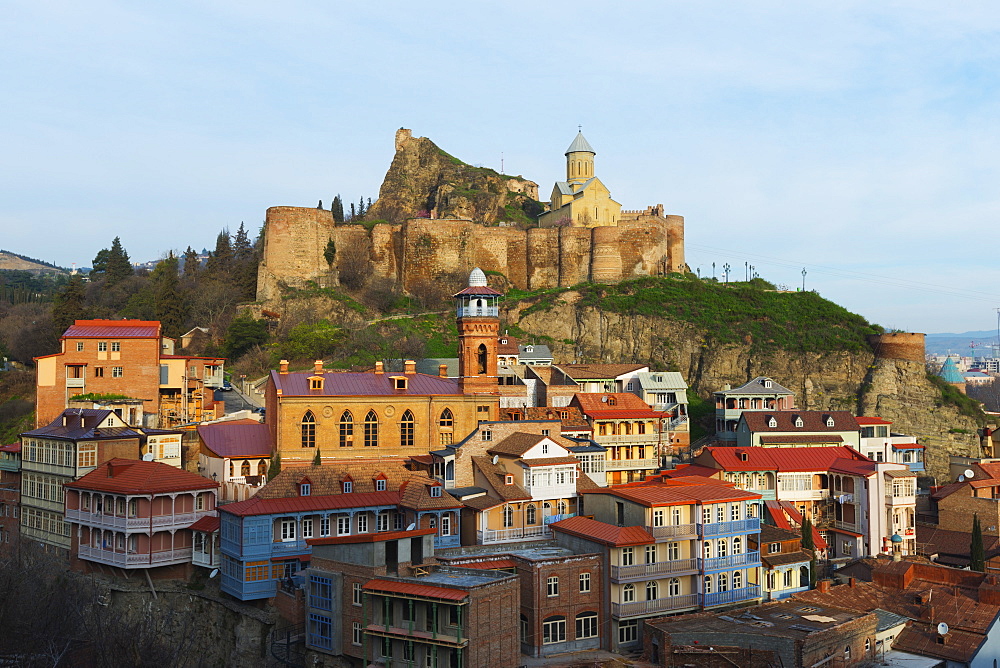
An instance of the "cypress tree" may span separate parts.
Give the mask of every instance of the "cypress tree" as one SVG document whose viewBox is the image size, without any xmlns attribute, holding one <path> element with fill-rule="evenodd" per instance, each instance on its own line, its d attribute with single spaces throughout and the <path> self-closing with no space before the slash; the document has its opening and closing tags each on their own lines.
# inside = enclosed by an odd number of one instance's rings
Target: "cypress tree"
<svg viewBox="0 0 1000 668">
<path fill-rule="evenodd" d="M 321 452 L 319 448 L 317 448 L 315 456 L 313 461 L 313 465 L 318 466 L 322 465 Z"/>
<path fill-rule="evenodd" d="M 81 276 L 77 274 L 70 277 L 69 281 L 61 292 L 55 295 L 53 306 L 53 319 L 55 334 L 60 337 L 77 319 L 86 319 L 85 298 L 85 292 Z"/>
<path fill-rule="evenodd" d="M 351 210 L 350 220 L 353 221 L 355 220 L 357 216 L 355 206 L 354 202 L 353 204 L 352 202 L 350 206 Z"/>
<path fill-rule="evenodd" d="M 168 257 L 157 265 L 151 276 L 154 287 L 154 309 L 156 318 L 161 322 L 164 332 L 167 336 L 176 337 L 183 333 L 187 312 L 187 306 L 179 286 L 178 271 L 178 260 L 171 251 Z"/>
<path fill-rule="evenodd" d="M 185 278 L 192 278 L 196 276 L 200 269 L 200 259 L 197 252 L 189 246 L 188 247 L 184 254 L 184 274 Z"/>
<path fill-rule="evenodd" d="M 206 263 L 205 271 L 207 275 L 216 280 L 228 281 L 233 262 L 233 250 L 228 229 L 223 229 L 217 237 L 217 241 L 215 251 L 211 253 Z"/>
<path fill-rule="evenodd" d="M 328 242 L 325 248 L 324 253 L 324 257 L 328 264 L 332 267 L 336 256 L 336 246 L 334 240 L 331 238 Z"/>
<path fill-rule="evenodd" d="M 971 538 L 970 555 L 970 570 L 980 572 L 985 572 L 985 555 L 982 530 L 978 516 L 978 513 L 974 514 Z"/>
<path fill-rule="evenodd" d="M 344 212 L 342 200 L 339 194 L 333 199 L 331 207 L 332 216 L 334 221 L 338 223 L 344 223 Z"/>
<path fill-rule="evenodd" d="M 281 472 L 281 461 L 279 453 L 276 451 L 272 457 L 272 462 L 267 472 L 267 480 L 270 481 Z"/>
<path fill-rule="evenodd" d="M 817 579 L 817 575 L 816 568 L 817 564 L 815 548 L 815 543 L 813 537 L 813 527 L 810 517 L 805 517 L 801 529 L 802 536 L 801 543 L 803 549 L 809 550 L 812 555 L 810 561 L 810 587 L 814 587 Z"/>
</svg>

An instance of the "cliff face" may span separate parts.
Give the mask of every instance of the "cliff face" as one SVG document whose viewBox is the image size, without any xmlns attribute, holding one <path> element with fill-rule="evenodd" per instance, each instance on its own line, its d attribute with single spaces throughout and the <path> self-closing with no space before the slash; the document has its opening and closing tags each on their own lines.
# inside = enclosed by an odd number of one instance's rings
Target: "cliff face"
<svg viewBox="0 0 1000 668">
<path fill-rule="evenodd" d="M 706 399 L 725 384 L 738 385 L 758 375 L 768 375 L 795 392 L 798 407 L 817 410 L 850 410 L 860 415 L 875 415 L 894 421 L 893 430 L 917 437 L 926 447 L 927 473 L 941 481 L 948 478 L 948 454 L 979 454 L 974 421 L 949 405 L 939 405 L 940 391 L 927 381 L 922 363 L 879 358 L 868 348 L 857 351 L 801 352 L 776 349 L 762 352 L 750 339 L 734 344 L 713 343 L 710 331 L 667 317 L 616 313 L 579 303 L 579 293 L 564 292 L 551 308 L 534 310 L 524 302 L 509 305 L 506 320 L 529 334 L 545 335 L 557 361 L 647 363 L 654 368 L 680 370 L 693 390 Z M 969 434 L 953 433 L 954 429 L 963 429 Z"/>
<path fill-rule="evenodd" d="M 538 202 L 538 185 L 524 178 L 501 175 L 491 169 L 473 167 L 444 152 L 426 137 L 414 138 L 409 130 L 401 129 L 396 133 L 396 154 L 380 188 L 379 197 L 366 216 L 371 220 L 380 219 L 395 222 L 418 216 L 441 218 L 464 218 L 492 224 L 502 221 L 531 223 L 543 209 Z"/>
</svg>

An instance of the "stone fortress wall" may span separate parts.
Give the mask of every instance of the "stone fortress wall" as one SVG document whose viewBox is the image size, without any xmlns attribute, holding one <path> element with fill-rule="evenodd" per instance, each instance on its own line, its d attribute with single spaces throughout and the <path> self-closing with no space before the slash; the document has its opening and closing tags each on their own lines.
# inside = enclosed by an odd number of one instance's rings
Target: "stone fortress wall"
<svg viewBox="0 0 1000 668">
<path fill-rule="evenodd" d="M 407 292 L 428 281 L 456 273 L 466 274 L 475 267 L 504 274 L 517 288 L 527 290 L 571 286 L 585 281 L 612 283 L 635 277 L 663 274 L 684 269 L 683 216 L 664 215 L 662 204 L 642 211 L 623 212 L 618 226 L 532 228 L 523 230 L 516 227 L 488 226 L 470 220 L 414 218 L 399 224 L 375 224 L 370 230 L 364 225 L 334 222 L 330 211 L 301 207 L 273 206 L 266 212 L 264 250 L 258 278 L 257 301 L 280 299 L 283 286 L 302 288 L 311 280 L 321 286 L 336 285 L 339 267 L 347 250 L 368 249 L 371 275 L 396 281 Z M 332 238 L 338 252 L 333 267 L 328 265 L 323 253 Z"/>
<path fill-rule="evenodd" d="M 925 333 L 894 332 L 868 336 L 867 339 L 878 358 L 903 360 L 921 363 L 925 363 Z"/>
</svg>

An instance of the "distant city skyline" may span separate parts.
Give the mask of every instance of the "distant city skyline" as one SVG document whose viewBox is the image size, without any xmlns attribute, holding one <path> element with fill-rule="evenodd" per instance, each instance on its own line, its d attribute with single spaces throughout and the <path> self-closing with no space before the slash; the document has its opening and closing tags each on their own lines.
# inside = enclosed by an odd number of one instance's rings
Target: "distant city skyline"
<svg viewBox="0 0 1000 668">
<path fill-rule="evenodd" d="M 0 112 L 9 136 L 0 164 L 0 248 L 64 266 L 85 266 L 118 235 L 134 262 L 143 262 L 191 246 L 212 248 L 218 231 L 244 224 L 255 235 L 269 205 L 316 206 L 317 200 L 375 198 L 393 154 L 394 130 L 405 126 L 468 163 L 503 169 L 538 182 L 543 198 L 563 175 L 563 153 L 579 126 L 596 151 L 596 173 L 627 210 L 659 203 L 686 220 L 687 263 L 703 276 L 720 275 L 727 262 L 734 280 L 743 280 L 752 263 L 761 277 L 794 290 L 804 286 L 885 327 L 932 333 L 988 329 L 995 324 L 1000 267 L 990 256 L 1000 233 L 991 219 L 1000 209 L 1000 114 L 1000 8 L 992 4 L 877 6 L 862 2 L 756 5 L 635 2 L 622 9 L 602 3 L 506 4 L 501 12 L 476 5 L 306 2 L 279 7 L 262 3 L 49 5 L 16 0 L 5 16 L 4 86 L 10 101 Z"/>
</svg>

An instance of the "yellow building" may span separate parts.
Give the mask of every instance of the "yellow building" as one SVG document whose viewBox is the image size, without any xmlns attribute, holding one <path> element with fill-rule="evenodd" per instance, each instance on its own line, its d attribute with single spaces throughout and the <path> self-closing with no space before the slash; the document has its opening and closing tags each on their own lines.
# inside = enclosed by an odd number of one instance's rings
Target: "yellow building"
<svg viewBox="0 0 1000 668">
<path fill-rule="evenodd" d="M 594 151 L 580 131 L 566 152 L 566 181 L 556 182 L 553 189 L 548 211 L 539 216 L 539 227 L 569 226 L 580 227 L 617 226 L 621 215 L 621 204 L 611 198 L 609 189 L 595 176 L 594 163 L 595 151 Z"/>
</svg>

